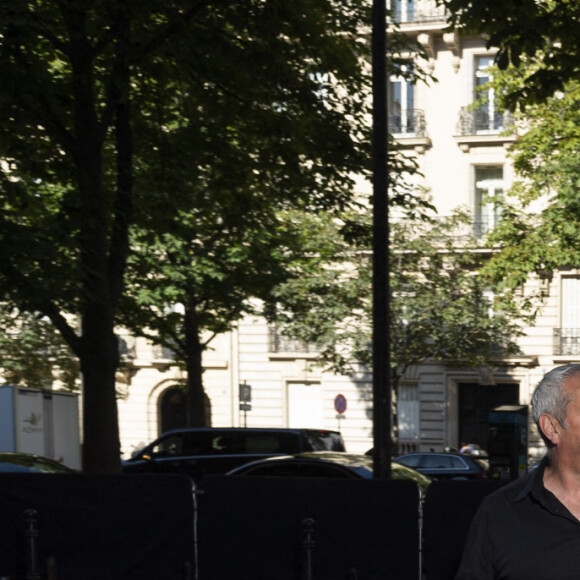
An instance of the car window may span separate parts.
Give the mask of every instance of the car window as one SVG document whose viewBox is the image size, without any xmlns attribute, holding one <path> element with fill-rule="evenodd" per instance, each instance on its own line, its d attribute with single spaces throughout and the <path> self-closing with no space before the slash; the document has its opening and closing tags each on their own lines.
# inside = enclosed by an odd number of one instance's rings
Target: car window
<svg viewBox="0 0 580 580">
<path fill-rule="evenodd" d="M 183 455 L 211 455 L 228 454 L 232 453 L 233 445 L 233 433 L 225 431 L 192 431 L 184 433 Z"/>
<path fill-rule="evenodd" d="M 468 465 L 467 464 L 462 458 L 455 456 L 451 456 L 452 462 L 452 467 L 456 469 L 468 469 Z"/>
<path fill-rule="evenodd" d="M 305 442 L 305 451 L 345 451 L 344 444 L 341 435 L 335 432 L 318 430 L 307 430 L 304 432 Z"/>
<path fill-rule="evenodd" d="M 195 455 L 211 455 L 232 453 L 232 442 L 233 436 L 230 432 L 200 431 L 186 431 L 181 433 L 171 434 L 161 438 L 151 448 L 151 456 L 156 457 L 188 456 Z"/>
<path fill-rule="evenodd" d="M 446 458 L 444 456 L 436 455 L 424 455 L 422 459 L 420 467 L 425 468 L 445 468 L 451 466 L 449 461 L 446 461 Z"/>
<path fill-rule="evenodd" d="M 145 454 L 155 457 L 162 457 L 178 455 L 182 455 L 183 439 L 182 434 L 173 434 L 161 438 L 151 446 L 149 453 L 145 452 Z"/>
<path fill-rule="evenodd" d="M 299 442 L 295 433 L 285 433 L 249 431 L 249 432 L 240 431 L 235 433 L 234 452 L 240 454 L 258 454 L 281 453 L 289 454 L 299 452 Z"/>
<path fill-rule="evenodd" d="M 421 456 L 419 455 L 410 455 L 398 458 L 397 457 L 397 462 L 401 463 L 410 467 L 414 467 L 415 468 L 421 466 L 422 466 L 421 461 Z"/>
</svg>

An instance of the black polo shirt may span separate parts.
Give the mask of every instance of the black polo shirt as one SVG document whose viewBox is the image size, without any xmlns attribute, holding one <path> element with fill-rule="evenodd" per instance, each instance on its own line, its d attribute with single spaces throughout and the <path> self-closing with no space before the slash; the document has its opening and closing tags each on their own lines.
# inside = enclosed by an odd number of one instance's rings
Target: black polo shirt
<svg viewBox="0 0 580 580">
<path fill-rule="evenodd" d="M 556 497 L 543 486 L 543 477 L 546 459 L 535 471 L 507 485 L 484 499 L 471 525 L 456 580 L 580 580 L 580 523 Z"/>
</svg>

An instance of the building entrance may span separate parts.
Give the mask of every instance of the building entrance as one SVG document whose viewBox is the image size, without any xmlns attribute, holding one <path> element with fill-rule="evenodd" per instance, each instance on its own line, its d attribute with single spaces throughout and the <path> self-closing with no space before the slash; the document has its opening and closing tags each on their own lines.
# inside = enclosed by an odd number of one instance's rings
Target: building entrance
<svg viewBox="0 0 580 580">
<path fill-rule="evenodd" d="M 483 449 L 488 450 L 489 414 L 492 409 L 501 405 L 519 405 L 519 384 L 507 383 L 492 385 L 482 385 L 478 383 L 459 383 L 458 388 L 459 396 L 458 407 L 459 415 L 458 419 L 459 433 L 459 443 L 476 443 Z"/>
<path fill-rule="evenodd" d="M 159 416 L 159 432 L 160 434 L 173 429 L 185 428 L 187 424 L 186 398 L 182 387 L 175 385 L 165 390 L 161 395 L 159 405 L 160 409 Z"/>
</svg>

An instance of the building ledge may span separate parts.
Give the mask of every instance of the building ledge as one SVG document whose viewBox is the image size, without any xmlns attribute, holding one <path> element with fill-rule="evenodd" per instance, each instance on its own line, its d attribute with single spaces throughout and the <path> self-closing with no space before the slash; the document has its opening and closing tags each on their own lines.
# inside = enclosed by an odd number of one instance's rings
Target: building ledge
<svg viewBox="0 0 580 580">
<path fill-rule="evenodd" d="M 173 359 L 165 358 L 163 359 L 159 358 L 153 359 L 135 359 L 129 362 L 133 368 L 154 368 L 167 370 L 172 367 L 179 367 L 178 363 Z M 229 365 L 227 360 L 218 360 L 214 361 L 203 361 L 202 365 L 204 370 L 215 369 L 227 369 Z"/>
<path fill-rule="evenodd" d="M 429 137 L 406 136 L 401 136 L 394 134 L 393 136 L 395 140 L 397 147 L 404 149 L 415 149 L 416 152 L 423 154 L 427 148 L 431 147 L 432 143 Z"/>
<path fill-rule="evenodd" d="M 571 354 L 567 355 L 555 355 L 552 357 L 553 363 L 558 365 L 572 363 L 580 363 L 580 354 Z"/>
<path fill-rule="evenodd" d="M 502 145 L 507 148 L 516 140 L 516 137 L 512 135 L 504 135 L 500 133 L 491 133 L 489 134 L 463 135 L 456 135 L 454 137 L 459 147 L 464 153 L 468 153 L 472 147 L 485 146 L 498 146 Z"/>
<path fill-rule="evenodd" d="M 512 356 L 500 359 L 503 363 L 512 366 L 531 368 L 538 366 L 538 357 L 535 355 L 531 355 L 527 356 L 523 355 L 521 356 Z"/>
<path fill-rule="evenodd" d="M 268 353 L 269 360 L 276 361 L 281 361 L 304 360 L 314 360 L 318 357 L 317 353 L 286 352 L 285 352 L 280 352 L 276 353 Z"/>
</svg>

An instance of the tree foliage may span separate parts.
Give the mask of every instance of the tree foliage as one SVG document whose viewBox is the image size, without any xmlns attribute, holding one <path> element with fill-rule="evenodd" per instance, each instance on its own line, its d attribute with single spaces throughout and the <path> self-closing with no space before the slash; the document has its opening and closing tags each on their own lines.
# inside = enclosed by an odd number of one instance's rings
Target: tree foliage
<svg viewBox="0 0 580 580">
<path fill-rule="evenodd" d="M 488 37 L 487 46 L 499 49 L 495 60 L 502 70 L 513 64 L 522 76 L 522 83 L 506 96 L 510 107 L 540 102 L 563 88 L 568 81 L 579 78 L 580 46 L 578 42 L 580 25 L 580 2 L 576 0 L 503 0 L 499 2 L 475 2 L 471 0 L 438 0 L 439 4 L 444 5 L 450 12 L 449 24 L 467 34 L 483 34 Z M 533 66 L 519 68 L 522 63 Z"/>
<path fill-rule="evenodd" d="M 292 76 L 283 72 L 295 58 L 296 47 L 286 41 L 264 62 L 249 57 L 242 85 L 227 91 L 239 95 L 240 103 L 225 101 L 226 107 L 215 101 L 215 90 L 197 95 L 197 109 L 183 108 L 181 99 L 163 136 L 162 159 L 150 158 L 151 167 L 162 167 L 161 184 L 170 179 L 173 193 L 181 192 L 179 206 L 161 206 L 155 209 L 156 228 L 135 228 L 129 265 L 128 288 L 122 304 L 120 321 L 134 332 L 173 350 L 176 363 L 187 370 L 188 421 L 191 426 L 204 425 L 202 355 L 215 335 L 227 331 L 242 316 L 272 302 L 272 288 L 297 275 L 290 267 L 304 251 L 304 235 L 289 216 L 293 211 L 328 212 L 329 217 L 355 205 L 353 175 L 367 176 L 369 167 L 369 70 L 362 56 L 369 47 L 354 25 L 363 26 L 368 15 L 360 4 L 357 18 L 352 13 L 347 23 L 323 24 L 332 34 L 321 38 L 316 50 L 335 52 L 333 46 L 338 40 L 345 57 L 294 62 L 293 68 L 305 67 L 305 74 L 294 80 L 299 91 L 280 93 L 280 79 Z M 395 204 L 408 206 L 417 204 L 402 175 L 416 172 L 416 164 L 394 151 L 390 151 L 391 183 L 399 186 Z M 192 154 L 199 174 L 186 174 L 180 171 L 183 134 L 194 128 L 203 133 L 203 147 Z M 390 65 L 393 69 L 409 63 L 408 49 L 415 49 L 418 61 L 424 56 L 423 49 L 396 31 L 390 42 Z M 251 92 L 263 96 L 254 103 L 243 98 L 246 82 L 251 84 L 264 66 L 272 74 L 267 87 L 252 87 Z M 258 28 L 243 32 L 246 43 L 263 42 L 269 38 L 260 22 L 249 21 Z M 420 66 L 404 68 L 406 76 L 415 81 L 426 78 Z M 229 78 L 220 80 L 219 87 L 231 82 Z"/>
<path fill-rule="evenodd" d="M 562 91 L 538 104 L 527 107 L 524 112 L 516 116 L 518 136 L 510 151 L 517 177 L 502 203 L 502 219 L 491 236 L 491 240 L 501 251 L 494 256 L 487 268 L 488 273 L 506 286 L 514 287 L 523 285 L 531 273 L 547 278 L 555 268 L 576 268 L 580 259 L 580 203 L 578 197 L 578 187 L 580 183 L 580 170 L 577 162 L 580 139 L 579 123 L 580 81 L 569 81 Z M 505 85 L 513 86 L 521 81 L 519 71 L 509 68 L 497 77 L 495 81 L 500 92 Z"/>
<path fill-rule="evenodd" d="M 481 366 L 519 352 L 515 339 L 521 334 L 521 326 L 533 312 L 525 310 L 531 305 L 519 301 L 513 292 L 494 292 L 494 287 L 479 272 L 490 256 L 480 242 L 466 234 L 471 217 L 459 210 L 447 219 L 429 213 L 392 222 L 391 229 L 391 275 L 390 324 L 392 385 L 394 389 L 409 366 L 431 360 L 462 367 Z M 283 332 L 317 346 L 320 353 L 320 362 L 336 372 L 348 373 L 371 363 L 372 306 L 371 301 L 371 257 L 366 245 L 346 244 L 339 234 L 340 227 L 333 221 L 323 221 L 311 227 L 318 228 L 318 236 L 312 236 L 311 252 L 300 266 L 302 275 L 277 289 L 280 309 L 274 317 Z"/>
<path fill-rule="evenodd" d="M 115 333 L 130 247 L 130 230 L 167 234 L 176 225 L 174 216 L 186 213 L 192 229 L 231 206 L 230 215 L 258 212 L 268 194 L 288 194 L 290 182 L 310 191 L 309 203 L 328 206 L 346 202 L 349 169 L 359 168 L 364 156 L 351 129 L 361 110 L 360 83 L 358 28 L 367 9 L 357 0 L 344 4 L 303 0 L 290 5 L 275 1 L 214 2 L 186 0 L 141 3 L 136 1 L 55 2 L 18 0 L 0 6 L 0 63 L 3 73 L 0 101 L 3 122 L 0 132 L 0 234 L 1 238 L 0 284 L 3 300 L 25 311 L 41 313 L 54 323 L 80 361 L 83 378 L 84 469 L 113 471 L 119 467 L 119 443 L 115 394 L 115 372 L 119 358 Z M 242 200 L 237 197 L 251 174 L 265 186 L 250 190 Z M 337 78 L 346 96 L 339 95 L 328 81 L 329 74 Z M 81 330 L 68 322 L 78 316 Z M 336 159 L 342 160 L 334 172 L 329 168 Z"/>
<path fill-rule="evenodd" d="M 55 381 L 68 390 L 78 389 L 78 362 L 52 323 L 43 317 L 0 308 L 0 366 L 2 379 L 6 384 L 41 389 L 51 389 Z"/>
</svg>

